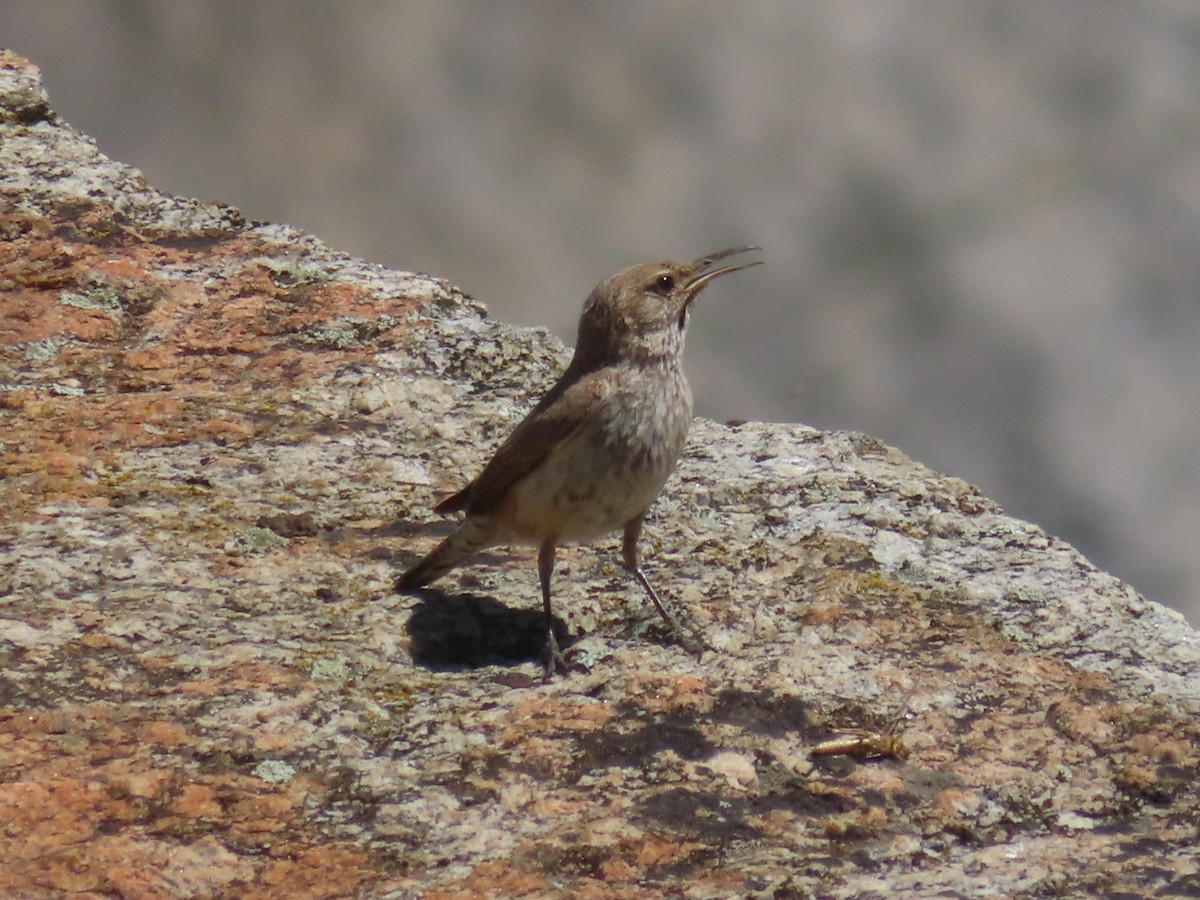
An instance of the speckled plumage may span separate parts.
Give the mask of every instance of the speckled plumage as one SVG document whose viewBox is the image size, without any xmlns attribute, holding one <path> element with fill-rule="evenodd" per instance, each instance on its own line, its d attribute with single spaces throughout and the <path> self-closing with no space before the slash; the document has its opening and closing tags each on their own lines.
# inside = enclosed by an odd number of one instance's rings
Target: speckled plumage
<svg viewBox="0 0 1200 900">
<path fill-rule="evenodd" d="M 581 316 L 575 353 L 565 373 L 504 442 L 476 480 L 437 506 L 438 512 L 466 511 L 461 526 L 400 578 L 399 586 L 407 590 L 428 584 L 484 548 L 501 544 L 532 544 L 539 547 L 539 569 L 545 612 L 550 617 L 550 578 L 557 546 L 591 540 L 620 528 L 624 530 L 623 558 L 669 625 L 673 622 L 641 571 L 638 541 L 644 516 L 678 462 L 692 418 L 692 395 L 682 369 L 682 353 L 691 306 L 699 292 L 715 277 L 760 263 L 758 259 L 724 262 L 755 248 L 741 248 L 713 254 L 688 263 L 650 262 L 628 268 L 602 281 L 588 297 Z M 549 669 L 559 658 L 552 630 L 548 631 Z"/>
</svg>

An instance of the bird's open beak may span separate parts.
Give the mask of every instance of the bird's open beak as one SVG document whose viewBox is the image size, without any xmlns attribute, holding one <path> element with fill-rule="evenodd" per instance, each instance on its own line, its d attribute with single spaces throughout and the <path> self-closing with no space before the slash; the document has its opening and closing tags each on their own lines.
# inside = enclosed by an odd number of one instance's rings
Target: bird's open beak
<svg viewBox="0 0 1200 900">
<path fill-rule="evenodd" d="M 679 326 L 681 330 L 686 326 L 691 306 L 702 289 L 713 279 L 719 276 L 757 265 L 762 264 L 763 260 L 755 257 L 748 257 L 748 254 L 760 252 L 761 248 L 755 247 L 742 247 L 724 250 L 701 257 L 692 263 L 693 268 L 685 284 L 686 295 L 679 313 Z"/>
<path fill-rule="evenodd" d="M 764 263 L 761 258 L 747 256 L 761 252 L 761 247 L 741 247 L 724 250 L 701 257 L 693 262 L 694 269 L 690 275 L 687 284 L 689 299 L 693 299 L 702 287 L 716 277 Z"/>
</svg>

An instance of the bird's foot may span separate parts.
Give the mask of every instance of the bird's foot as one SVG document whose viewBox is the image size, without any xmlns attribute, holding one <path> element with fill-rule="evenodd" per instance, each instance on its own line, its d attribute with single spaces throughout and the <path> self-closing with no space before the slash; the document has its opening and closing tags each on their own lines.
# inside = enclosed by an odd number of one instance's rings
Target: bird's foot
<svg viewBox="0 0 1200 900">
<path fill-rule="evenodd" d="M 545 665 L 544 678 L 549 681 L 556 673 L 565 675 L 569 667 L 559 647 L 552 625 L 546 633 L 544 666 Z"/>
<path fill-rule="evenodd" d="M 662 604 L 658 602 L 657 608 L 671 642 L 680 646 L 693 656 L 699 659 L 706 650 L 710 651 L 715 649 L 705 638 L 701 632 L 690 623 L 683 627 L 667 610 Z"/>
<path fill-rule="evenodd" d="M 689 625 L 685 628 L 673 622 L 669 630 L 671 641 L 699 660 L 705 651 L 711 651 L 715 649 L 699 630 Z"/>
</svg>

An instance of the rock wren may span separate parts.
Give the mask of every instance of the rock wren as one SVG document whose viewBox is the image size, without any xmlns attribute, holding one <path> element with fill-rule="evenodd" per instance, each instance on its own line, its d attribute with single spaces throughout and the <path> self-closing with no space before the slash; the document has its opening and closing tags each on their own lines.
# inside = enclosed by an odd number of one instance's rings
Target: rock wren
<svg viewBox="0 0 1200 900">
<path fill-rule="evenodd" d="M 509 436 L 475 480 L 434 507 L 438 513 L 465 511 L 466 517 L 456 530 L 398 580 L 399 589 L 416 589 L 440 577 L 479 551 L 495 545 L 530 544 L 538 547 L 538 568 L 547 628 L 547 672 L 563 663 L 553 631 L 550 585 L 558 545 L 589 541 L 622 527 L 623 561 L 678 638 L 679 630 L 641 569 L 639 539 L 645 515 L 676 465 L 692 419 L 692 395 L 681 366 L 686 327 L 695 297 L 715 278 L 762 262 L 745 256 L 757 247 L 727 249 L 689 262 L 648 262 L 625 269 L 599 283 L 583 306 L 574 355 L 564 374 Z"/>
</svg>

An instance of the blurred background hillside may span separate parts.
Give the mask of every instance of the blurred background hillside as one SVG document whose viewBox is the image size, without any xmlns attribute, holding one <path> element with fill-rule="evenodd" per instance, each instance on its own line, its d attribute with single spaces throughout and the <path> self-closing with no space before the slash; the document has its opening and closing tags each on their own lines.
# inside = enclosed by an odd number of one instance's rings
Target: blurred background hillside
<svg viewBox="0 0 1200 900">
<path fill-rule="evenodd" d="M 58 113 L 162 189 L 239 206 L 249 217 L 296 223 L 341 248 L 393 267 L 441 274 L 486 303 L 498 319 L 549 326 L 570 342 L 580 303 L 600 276 L 648 257 L 690 257 L 731 244 L 761 243 L 768 264 L 708 292 L 693 320 L 688 357 L 699 413 L 719 419 L 763 418 L 869 431 L 931 466 L 979 484 L 1010 511 L 1072 541 L 1098 564 L 1200 623 L 1200 3 L 1189 0 L 758 0 L 752 3 L 429 0 L 346 3 L 190 0 L 7 0 L 0 8 L 0 42 L 39 63 Z"/>
</svg>

